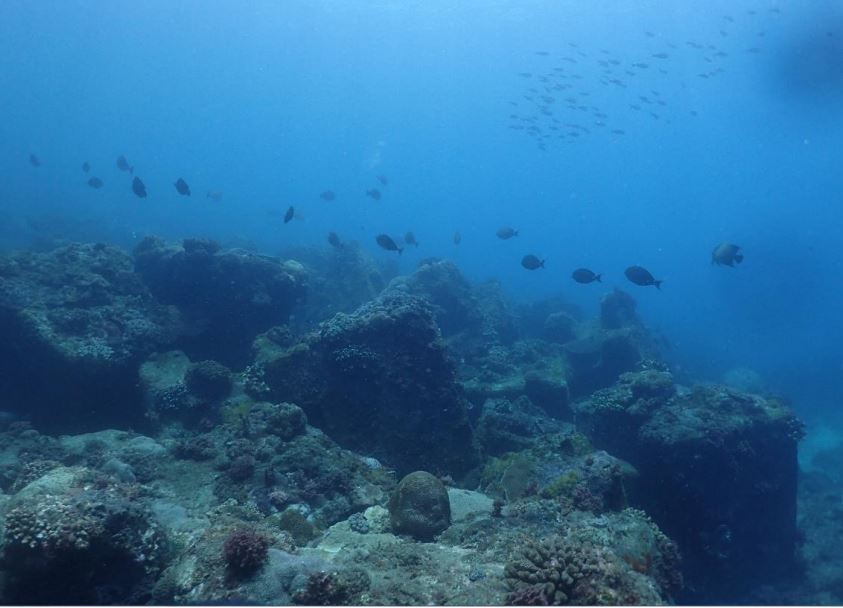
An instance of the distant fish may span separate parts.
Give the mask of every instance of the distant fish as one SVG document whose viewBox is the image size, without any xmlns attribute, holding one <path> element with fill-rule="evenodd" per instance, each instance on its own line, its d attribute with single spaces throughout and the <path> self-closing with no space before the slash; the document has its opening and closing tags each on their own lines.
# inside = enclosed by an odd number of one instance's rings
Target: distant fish
<svg viewBox="0 0 843 608">
<path fill-rule="evenodd" d="M 518 236 L 518 230 L 514 229 L 510 227 L 500 227 L 496 232 L 497 237 L 503 240 L 507 240 L 515 236 Z"/>
<path fill-rule="evenodd" d="M 88 173 L 90 170 L 90 164 L 86 161 L 82 164 L 82 168 L 83 172 Z"/>
<path fill-rule="evenodd" d="M 116 160 L 116 164 L 117 168 L 121 171 L 128 172 L 133 175 L 134 167 L 130 166 L 127 160 L 124 155 L 120 155 Z"/>
<path fill-rule="evenodd" d="M 651 55 L 651 57 L 661 59 L 667 59 L 669 58 L 669 54 L 662 52 L 658 53 L 656 53 Z"/>
<path fill-rule="evenodd" d="M 384 249 L 388 251 L 397 251 L 399 255 L 403 252 L 403 248 L 399 248 L 393 239 L 389 236 L 385 234 L 381 234 L 376 237 L 376 241 L 379 246 Z"/>
<path fill-rule="evenodd" d="M 42 163 L 41 162 L 39 158 L 34 154 L 30 154 L 29 156 L 29 160 L 30 164 L 34 167 L 40 167 Z"/>
<path fill-rule="evenodd" d="M 147 198 L 147 193 L 146 188 L 144 184 L 138 177 L 134 177 L 132 184 L 132 190 L 137 197 L 143 198 Z"/>
<path fill-rule="evenodd" d="M 206 194 L 206 198 L 209 198 L 217 202 L 222 201 L 223 197 L 222 193 L 218 191 L 208 191 Z"/>
<path fill-rule="evenodd" d="M 658 290 L 663 281 L 655 279 L 649 271 L 640 266 L 630 266 L 625 271 L 625 275 L 628 280 L 639 286 L 645 286 L 654 285 Z"/>
<path fill-rule="evenodd" d="M 618 135 L 624 135 L 625 133 L 625 131 L 621 129 L 614 129 L 610 132 L 613 134 Z"/>
<path fill-rule="evenodd" d="M 382 197 L 380 190 L 376 189 L 371 189 L 366 191 L 366 195 L 370 197 L 375 200 L 381 200 L 381 195 Z"/>
<path fill-rule="evenodd" d="M 180 195 L 186 196 L 190 196 L 191 192 L 189 187 L 183 178 L 179 178 L 174 184 L 177 191 Z"/>
<path fill-rule="evenodd" d="M 582 284 L 586 284 L 591 283 L 595 281 L 602 282 L 600 274 L 596 274 L 592 271 L 588 269 L 583 268 L 579 268 L 572 273 L 572 278 L 577 282 Z"/>
<path fill-rule="evenodd" d="M 545 51 L 535 51 L 534 54 L 540 56 L 548 56 L 549 54 L 549 52 Z"/>
<path fill-rule="evenodd" d="M 724 242 L 720 244 L 713 250 L 711 258 L 711 264 L 726 265 L 733 268 L 735 263 L 741 263 L 745 257 L 740 252 L 740 246 Z"/>
<path fill-rule="evenodd" d="M 339 236 L 334 232 L 330 232 L 328 235 L 328 240 L 329 244 L 335 248 L 342 248 L 343 244 Z"/>
<path fill-rule="evenodd" d="M 461 242 L 462 238 L 460 232 L 459 233 L 458 231 L 454 233 L 453 238 L 453 243 L 458 246 Z"/>
<path fill-rule="evenodd" d="M 322 200 L 327 201 L 334 201 L 336 197 L 335 193 L 333 191 L 327 190 L 328 191 L 324 191 L 319 195 Z"/>
<path fill-rule="evenodd" d="M 404 235 L 404 242 L 409 245 L 413 245 L 417 247 L 419 246 L 419 245 L 413 232 L 409 231 Z"/>
<path fill-rule="evenodd" d="M 377 179 L 382 185 L 388 185 L 389 182 L 387 177 L 383 175 L 379 175 L 378 174 Z"/>
<path fill-rule="evenodd" d="M 545 260 L 541 260 L 534 255 L 528 254 L 523 257 L 521 261 L 521 265 L 525 268 L 529 270 L 535 270 L 539 268 L 544 268 Z"/>
<path fill-rule="evenodd" d="M 293 206 L 290 206 L 287 210 L 284 216 L 283 220 L 284 224 L 286 224 L 290 222 L 295 216 L 295 210 Z"/>
<path fill-rule="evenodd" d="M 91 188 L 95 189 L 99 189 L 103 187 L 104 183 L 100 178 L 96 177 L 91 177 L 87 182 L 87 183 Z"/>
</svg>

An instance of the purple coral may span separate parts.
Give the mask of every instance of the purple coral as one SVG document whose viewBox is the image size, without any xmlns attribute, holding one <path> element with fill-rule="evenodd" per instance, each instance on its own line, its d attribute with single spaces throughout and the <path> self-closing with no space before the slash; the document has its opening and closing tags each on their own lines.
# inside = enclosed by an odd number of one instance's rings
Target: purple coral
<svg viewBox="0 0 843 608">
<path fill-rule="evenodd" d="M 229 570 L 236 575 L 248 575 L 260 569 L 267 559 L 269 542 L 265 537 L 251 530 L 239 529 L 230 533 L 224 542 L 223 553 L 223 558 Z"/>
</svg>

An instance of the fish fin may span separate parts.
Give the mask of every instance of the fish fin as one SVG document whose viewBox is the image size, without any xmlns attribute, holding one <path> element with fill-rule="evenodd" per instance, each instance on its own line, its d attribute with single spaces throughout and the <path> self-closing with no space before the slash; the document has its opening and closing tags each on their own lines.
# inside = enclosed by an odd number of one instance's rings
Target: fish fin
<svg viewBox="0 0 843 608">
<path fill-rule="evenodd" d="M 601 274 L 597 274 L 595 277 L 595 280 L 602 283 Z"/>
<path fill-rule="evenodd" d="M 547 260 L 541 260 L 540 265 L 541 268 L 545 268 L 545 261 Z"/>
<path fill-rule="evenodd" d="M 654 284 L 656 288 L 660 290 L 660 287 L 663 282 L 662 280 L 654 280 Z"/>
</svg>

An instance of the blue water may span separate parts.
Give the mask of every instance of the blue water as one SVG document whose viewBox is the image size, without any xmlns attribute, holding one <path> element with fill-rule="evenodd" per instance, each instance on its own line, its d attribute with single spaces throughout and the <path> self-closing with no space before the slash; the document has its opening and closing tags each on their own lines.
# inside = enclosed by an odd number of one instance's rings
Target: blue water
<svg viewBox="0 0 843 608">
<path fill-rule="evenodd" d="M 207 236 L 274 254 L 289 246 L 324 245 L 328 230 L 362 242 L 379 258 L 396 255 L 376 248 L 375 234 L 413 231 L 422 245 L 401 255 L 402 272 L 410 272 L 422 256 L 450 257 L 473 279 L 496 278 L 515 301 L 529 301 L 558 294 L 594 313 L 605 287 L 619 286 L 634 293 L 644 320 L 673 344 L 666 356 L 697 378 L 715 380 L 735 365 L 753 368 L 809 418 L 834 418 L 841 395 L 841 221 L 843 106 L 843 6 L 836 2 L 434 2 L 145 2 L 5 1 L 0 4 L 0 210 L 3 247 L 27 247 L 34 235 L 24 218 L 46 216 L 67 240 L 105 240 L 130 247 L 147 233 L 166 237 Z M 574 85 L 606 116 L 607 127 L 541 151 L 524 132 L 508 129 L 510 113 L 523 111 L 525 89 L 560 64 L 583 78 Z M 645 60 L 651 67 L 622 78 L 628 88 L 599 84 L 601 49 L 625 63 Z M 722 240 L 742 245 L 746 261 L 735 269 L 709 265 L 710 251 Z M 148 199 L 136 199 L 114 162 L 124 153 L 150 191 Z M 628 284 L 622 269 L 640 263 L 665 283 L 660 291 Z M 660 93 L 659 120 L 628 106 L 654 89 Z M 569 275 L 579 265 L 604 273 L 604 285 L 577 285 Z M 518 262 L 528 252 L 547 260 L 546 269 L 528 273 Z M 99 192 L 86 187 L 83 160 L 106 182 Z M 520 229 L 518 238 L 501 242 L 494 231 L 503 224 Z M 195 195 L 179 198 L 171 182 L 184 177 Z M 280 215 L 292 204 L 303 217 L 284 226 Z M 709 65 L 709 43 L 729 54 Z M 374 186 L 385 194 L 379 203 L 364 195 Z M 338 193 L 333 203 L 318 198 L 327 188 Z M 707 79 L 697 75 L 716 66 L 724 71 Z M 27 162 L 31 152 L 44 164 L 35 170 Z M 222 202 L 205 198 L 206 191 L 223 192 Z M 390 178 L 387 187 L 376 184 L 380 173 Z"/>
</svg>

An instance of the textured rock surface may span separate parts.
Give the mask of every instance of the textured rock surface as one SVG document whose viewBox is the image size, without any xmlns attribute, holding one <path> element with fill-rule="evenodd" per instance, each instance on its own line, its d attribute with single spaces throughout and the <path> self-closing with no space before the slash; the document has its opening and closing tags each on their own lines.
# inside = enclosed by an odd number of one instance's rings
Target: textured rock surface
<svg viewBox="0 0 843 608">
<path fill-rule="evenodd" d="M 389 507 L 392 528 L 396 533 L 409 535 L 417 540 L 430 541 L 450 525 L 451 513 L 449 497 L 444 485 L 438 478 L 424 471 L 418 471 L 409 474 L 401 480 L 390 498 Z"/>
</svg>

